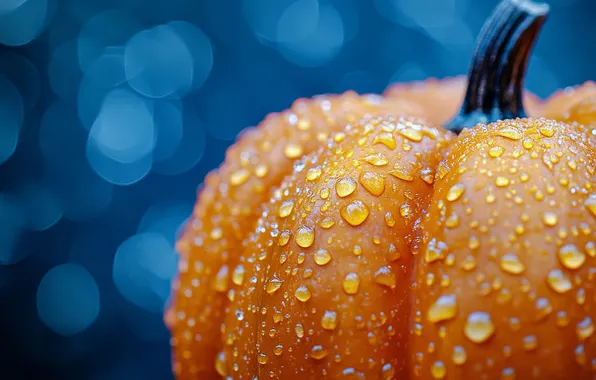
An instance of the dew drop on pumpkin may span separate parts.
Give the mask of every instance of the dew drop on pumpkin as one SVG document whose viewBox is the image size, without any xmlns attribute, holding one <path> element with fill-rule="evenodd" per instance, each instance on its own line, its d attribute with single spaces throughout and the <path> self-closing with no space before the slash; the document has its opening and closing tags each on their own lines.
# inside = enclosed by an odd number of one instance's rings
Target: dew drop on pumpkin
<svg viewBox="0 0 596 380">
<path fill-rule="evenodd" d="M 453 213 L 445 220 L 445 226 L 448 228 L 456 228 L 458 225 L 459 227 L 459 218 L 457 214 Z"/>
<path fill-rule="evenodd" d="M 552 269 L 547 275 L 546 281 L 550 288 L 556 292 L 561 294 L 567 292 L 572 289 L 572 284 L 568 276 L 559 269 Z"/>
<path fill-rule="evenodd" d="M 503 137 L 513 140 L 519 140 L 523 137 L 523 133 L 518 129 L 512 126 L 507 126 L 497 131 L 495 135 Z"/>
<path fill-rule="evenodd" d="M 274 276 L 267 282 L 266 287 L 266 291 L 268 294 L 272 294 L 279 290 L 283 283 L 283 281 L 278 278 L 279 277 Z"/>
<path fill-rule="evenodd" d="M 416 129 L 406 128 L 408 129 L 403 129 L 399 130 L 399 134 L 404 137 L 410 140 L 415 142 L 419 142 L 422 140 L 423 136 L 422 131 Z"/>
<path fill-rule="evenodd" d="M 394 378 L 395 374 L 395 368 L 389 363 L 385 363 L 387 364 L 383 365 L 382 370 L 381 379 L 384 380 L 389 380 Z"/>
<path fill-rule="evenodd" d="M 392 150 L 396 148 L 396 142 L 394 137 L 392 133 L 386 132 L 380 134 L 373 139 L 373 144 L 379 144 L 379 143 L 384 145 L 388 148 Z"/>
<path fill-rule="evenodd" d="M 319 222 L 319 226 L 324 229 L 328 229 L 332 227 L 335 223 L 335 221 L 330 217 L 325 217 Z"/>
<path fill-rule="evenodd" d="M 558 218 L 556 214 L 552 212 L 544 212 L 542 215 L 542 220 L 545 225 L 550 227 L 555 226 L 558 222 Z"/>
<path fill-rule="evenodd" d="M 219 270 L 214 278 L 213 287 L 217 292 L 226 292 L 228 288 L 229 270 L 227 265 L 223 265 Z"/>
<path fill-rule="evenodd" d="M 408 169 L 396 164 L 395 168 L 393 170 L 389 171 L 389 174 L 394 177 L 404 181 L 411 182 L 414 180 L 414 176 L 412 172 Z"/>
<path fill-rule="evenodd" d="M 588 338 L 594 333 L 595 327 L 593 322 L 591 318 L 590 317 L 586 317 L 581 321 L 577 324 L 576 331 L 577 335 L 580 340 L 584 340 Z"/>
<path fill-rule="evenodd" d="M 536 300 L 535 306 L 536 305 L 537 312 L 536 317 L 537 320 L 541 320 L 548 316 L 552 311 L 553 309 L 551 304 L 548 298 L 542 297 L 541 297 Z"/>
<path fill-rule="evenodd" d="M 580 344 L 580 345 L 577 346 L 574 351 L 576 360 L 577 363 L 582 366 L 585 365 L 586 361 L 586 356 L 584 346 Z"/>
<path fill-rule="evenodd" d="M 210 237 L 211 239 L 216 241 L 220 240 L 223 236 L 223 231 L 221 228 L 217 227 L 215 228 L 213 228 L 210 232 Z"/>
<path fill-rule="evenodd" d="M 432 304 L 428 310 L 427 315 L 427 320 L 433 323 L 436 323 L 454 318 L 457 313 L 457 303 L 455 295 L 442 295 Z"/>
<path fill-rule="evenodd" d="M 362 172 L 359 177 L 359 181 L 362 186 L 370 193 L 375 196 L 380 196 L 384 192 L 385 186 L 385 180 L 383 176 L 377 173 L 373 172 Z"/>
<path fill-rule="evenodd" d="M 396 285 L 396 274 L 392 271 L 390 266 L 382 266 L 375 272 L 374 277 L 376 283 L 387 287 L 393 289 Z"/>
<path fill-rule="evenodd" d="M 478 343 L 482 343 L 486 341 L 493 335 L 495 331 L 495 327 L 492 321 L 490 314 L 486 312 L 473 312 L 469 314 L 464 327 L 464 332 L 465 336 L 473 342 Z"/>
<path fill-rule="evenodd" d="M 280 218 L 285 218 L 290 215 L 292 211 L 294 206 L 294 202 L 290 200 L 288 200 L 282 202 L 279 207 L 277 213 Z"/>
<path fill-rule="evenodd" d="M 510 180 L 507 178 L 502 176 L 498 176 L 495 181 L 496 186 L 499 187 L 505 187 L 509 185 L 510 184 Z"/>
<path fill-rule="evenodd" d="M 326 357 L 327 356 L 327 352 L 323 347 L 322 345 L 314 345 L 311 350 L 310 357 L 316 360 L 320 360 Z"/>
<path fill-rule="evenodd" d="M 220 351 L 222 352 L 219 352 L 216 358 L 215 365 L 216 372 L 221 376 L 223 377 L 227 376 L 226 361 L 227 361 L 226 354 L 224 351 Z"/>
<path fill-rule="evenodd" d="M 362 201 L 358 200 L 354 200 L 344 206 L 340 210 L 340 214 L 344 220 L 348 223 L 353 226 L 358 226 L 362 224 L 368 217 L 370 212 L 368 208 Z"/>
<path fill-rule="evenodd" d="M 258 164 L 255 168 L 255 175 L 260 178 L 261 178 L 265 177 L 268 173 L 269 169 L 268 168 L 265 164 Z"/>
<path fill-rule="evenodd" d="M 539 128 L 539 132 L 544 136 L 548 137 L 552 137 L 555 133 L 555 129 L 553 125 L 549 124 L 547 125 L 543 125 Z"/>
<path fill-rule="evenodd" d="M 278 344 L 274 348 L 274 354 L 277 356 L 281 355 L 283 352 L 283 346 Z"/>
<path fill-rule="evenodd" d="M 361 280 L 359 275 L 357 273 L 351 272 L 350 271 L 344 278 L 342 282 L 342 286 L 345 293 L 351 295 L 355 294 L 358 292 Z"/>
<path fill-rule="evenodd" d="M 328 250 L 321 248 L 314 253 L 314 260 L 316 264 L 322 266 L 327 264 L 332 259 L 331 255 Z"/>
<path fill-rule="evenodd" d="M 301 145 L 294 143 L 290 143 L 285 146 L 284 151 L 284 155 L 289 159 L 295 159 L 300 157 L 303 153 L 303 149 Z"/>
<path fill-rule="evenodd" d="M 422 170 L 421 170 L 420 174 L 422 179 L 428 184 L 431 185 L 434 183 L 434 179 L 435 175 L 433 171 L 431 169 L 427 168 Z"/>
<path fill-rule="evenodd" d="M 314 167 L 316 168 L 311 168 L 307 171 L 306 178 L 306 179 L 310 181 L 314 181 L 320 177 L 322 173 L 322 169 L 319 167 Z"/>
<path fill-rule="evenodd" d="M 354 247 L 352 251 L 354 255 L 358 256 L 362 254 L 362 248 L 358 245 L 354 246 Z"/>
<path fill-rule="evenodd" d="M 459 366 L 464 365 L 467 359 L 467 354 L 463 346 L 456 346 L 453 348 L 452 359 L 453 363 Z"/>
<path fill-rule="evenodd" d="M 311 297 L 311 293 L 308 288 L 304 285 L 302 285 L 297 288 L 295 292 L 295 296 L 299 301 L 303 302 L 307 302 Z"/>
<path fill-rule="evenodd" d="M 298 323 L 295 327 L 295 332 L 298 338 L 303 338 L 304 336 L 304 329 L 302 325 L 303 324 Z"/>
<path fill-rule="evenodd" d="M 517 255 L 510 253 L 502 256 L 500 260 L 500 268 L 504 271 L 511 274 L 521 274 L 525 269 L 525 265 L 522 263 Z"/>
<path fill-rule="evenodd" d="M 264 353 L 259 353 L 257 359 L 259 363 L 260 364 L 264 365 L 265 364 L 268 362 L 268 356 Z"/>
<path fill-rule="evenodd" d="M 338 180 L 335 187 L 337 195 L 340 197 L 346 197 L 352 194 L 355 190 L 357 185 L 355 180 L 351 178 L 347 177 Z"/>
<path fill-rule="evenodd" d="M 461 197 L 465 190 L 465 188 L 463 184 L 455 184 L 449 189 L 447 193 L 446 198 L 448 201 L 455 201 Z"/>
<path fill-rule="evenodd" d="M 279 236 L 278 245 L 281 246 L 285 246 L 288 242 L 290 238 L 291 234 L 292 233 L 288 230 L 282 230 Z"/>
<path fill-rule="evenodd" d="M 230 175 L 230 184 L 234 186 L 238 186 L 243 184 L 248 180 L 250 176 L 250 172 L 246 169 L 239 169 Z"/>
<path fill-rule="evenodd" d="M 321 199 L 328 199 L 328 198 L 330 194 L 330 190 L 329 188 L 325 188 L 320 191 L 320 195 Z"/>
<path fill-rule="evenodd" d="M 584 202 L 584 206 L 586 207 L 593 217 L 596 217 L 596 195 L 591 195 L 591 196 L 587 198 Z"/>
<path fill-rule="evenodd" d="M 388 164 L 389 162 L 386 156 L 381 153 L 374 153 L 376 154 L 371 154 L 364 157 L 363 160 L 364 161 L 374 166 L 383 166 Z"/>
<path fill-rule="evenodd" d="M 569 269 L 578 269 L 585 263 L 586 257 L 584 253 L 578 249 L 575 245 L 571 244 L 567 244 L 560 248 L 558 252 L 558 257 L 560 261 L 563 266 Z"/>
<path fill-rule="evenodd" d="M 529 336 L 525 336 L 522 340 L 524 349 L 527 351 L 532 351 L 536 349 L 538 345 L 537 339 L 535 335 L 527 335 Z"/>
<path fill-rule="evenodd" d="M 585 246 L 586 253 L 591 257 L 596 257 L 596 243 L 595 243 L 592 241 L 588 242 L 587 242 Z"/>
<path fill-rule="evenodd" d="M 337 315 L 336 311 L 326 310 L 323 315 L 321 321 L 321 325 L 323 329 L 328 330 L 333 330 L 336 328 L 337 322 Z"/>
<path fill-rule="evenodd" d="M 245 274 L 244 267 L 240 263 L 234 270 L 232 276 L 232 281 L 234 284 L 239 286 L 242 285 L 244 278 L 244 272 Z"/>
<path fill-rule="evenodd" d="M 300 227 L 296 233 L 295 240 L 298 245 L 303 248 L 307 248 L 311 246 L 313 244 L 315 236 L 313 228 L 304 225 Z"/>
<path fill-rule="evenodd" d="M 395 226 L 395 220 L 392 213 L 391 212 L 387 212 L 384 217 L 386 225 L 389 227 L 391 227 Z"/>
<path fill-rule="evenodd" d="M 434 379 L 441 379 L 445 378 L 446 374 L 446 368 L 445 364 L 441 361 L 436 361 L 432 364 L 431 369 L 431 375 L 432 375 Z"/>
<path fill-rule="evenodd" d="M 489 156 L 495 158 L 497 158 L 501 156 L 504 152 L 505 151 L 503 147 L 499 146 L 495 146 L 489 149 Z"/>
</svg>

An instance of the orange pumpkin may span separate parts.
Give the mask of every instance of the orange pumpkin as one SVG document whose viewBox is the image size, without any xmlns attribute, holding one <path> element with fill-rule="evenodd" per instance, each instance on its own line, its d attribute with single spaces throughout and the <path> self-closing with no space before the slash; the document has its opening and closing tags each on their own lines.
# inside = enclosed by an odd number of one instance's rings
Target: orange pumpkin
<svg viewBox="0 0 596 380">
<path fill-rule="evenodd" d="M 172 331 L 173 369 L 177 379 L 335 378 L 432 379 L 511 379 L 515 378 L 590 379 L 596 374 L 596 86 L 592 83 L 556 94 L 545 102 L 521 91 L 530 50 L 549 8 L 520 0 L 504 0 L 484 26 L 467 80 L 458 78 L 392 86 L 383 96 L 348 93 L 297 100 L 288 111 L 268 116 L 258 127 L 247 130 L 228 151 L 224 163 L 206 178 L 191 219 L 178 243 L 179 269 L 165 321 Z M 452 118 L 462 100 L 464 105 L 458 116 Z M 524 104 L 531 118 L 525 118 Z"/>
</svg>

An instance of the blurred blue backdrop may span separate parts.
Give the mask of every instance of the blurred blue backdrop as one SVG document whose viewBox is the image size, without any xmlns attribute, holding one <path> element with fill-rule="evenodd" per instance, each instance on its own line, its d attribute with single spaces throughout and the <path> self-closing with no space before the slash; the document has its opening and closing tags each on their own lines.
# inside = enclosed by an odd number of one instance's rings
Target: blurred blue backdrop
<svg viewBox="0 0 596 380">
<path fill-rule="evenodd" d="M 0 379 L 171 379 L 168 335 L 161 318 L 177 263 L 173 247 L 177 230 L 191 212 L 197 189 L 206 173 L 221 163 L 226 149 L 241 129 L 258 123 L 269 112 L 285 109 L 298 97 L 354 89 L 360 92 L 382 92 L 389 83 L 465 74 L 477 32 L 497 0 L 93 0 L 0 0 L 0 332 Z M 525 85 L 542 97 L 559 88 L 596 78 L 596 29 L 594 22 L 596 3 L 591 0 L 551 0 L 552 14 L 536 47 Z"/>
</svg>

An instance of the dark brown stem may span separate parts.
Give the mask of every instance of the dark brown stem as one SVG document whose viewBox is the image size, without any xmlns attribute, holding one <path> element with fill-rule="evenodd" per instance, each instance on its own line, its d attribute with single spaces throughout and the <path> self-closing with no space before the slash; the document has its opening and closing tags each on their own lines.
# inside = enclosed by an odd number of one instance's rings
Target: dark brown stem
<svg viewBox="0 0 596 380">
<path fill-rule="evenodd" d="M 549 6 L 545 4 L 537 4 L 530 0 L 503 0 L 496 8 L 481 30 L 468 74 L 468 87 L 460 113 L 444 127 L 457 133 L 466 128 L 471 128 L 480 123 L 488 123 L 498 120 L 525 117 L 525 113 L 522 100 L 525 75 L 531 51 L 549 11 Z"/>
</svg>

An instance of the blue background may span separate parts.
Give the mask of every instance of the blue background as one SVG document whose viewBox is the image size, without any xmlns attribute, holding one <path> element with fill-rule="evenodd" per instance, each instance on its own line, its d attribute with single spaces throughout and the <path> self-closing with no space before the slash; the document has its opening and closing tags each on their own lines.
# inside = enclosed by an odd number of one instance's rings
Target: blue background
<svg viewBox="0 0 596 380">
<path fill-rule="evenodd" d="M 178 228 L 191 213 L 197 187 L 207 172 L 220 164 L 226 149 L 241 129 L 258 123 L 268 112 L 284 110 L 295 98 L 353 89 L 362 92 L 381 92 L 392 82 L 465 74 L 477 32 L 497 1 L 445 0 L 0 0 L 0 377 L 8 379 L 171 379 L 168 335 L 161 318 L 177 264 L 173 246 Z M 594 22 L 596 3 L 590 0 L 551 0 L 552 14 L 540 37 L 530 64 L 526 87 L 543 97 L 560 88 L 596 78 L 596 29 Z"/>
</svg>

